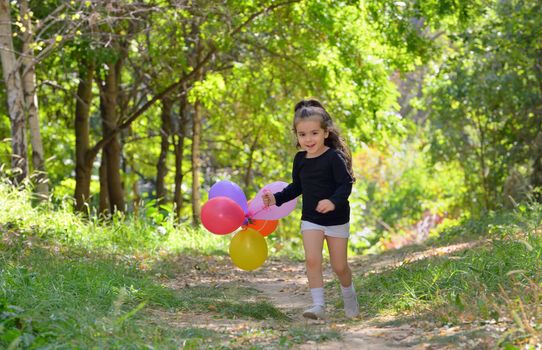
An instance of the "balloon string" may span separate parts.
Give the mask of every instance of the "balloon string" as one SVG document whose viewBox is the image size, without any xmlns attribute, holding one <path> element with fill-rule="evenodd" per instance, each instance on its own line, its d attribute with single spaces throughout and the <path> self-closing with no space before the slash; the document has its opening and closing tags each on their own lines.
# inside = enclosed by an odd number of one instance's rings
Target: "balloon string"
<svg viewBox="0 0 542 350">
<path fill-rule="evenodd" d="M 247 215 L 247 217 L 251 219 L 256 215 L 261 212 L 266 210 L 270 210 L 270 206 L 265 206 L 265 204 L 262 208 L 252 213 L 253 212 L 249 212 Z M 272 192 L 267 189 L 263 189 L 263 193 L 270 193 Z"/>
<path fill-rule="evenodd" d="M 265 207 L 264 205 L 264 207 L 254 212 L 250 212 L 247 214 L 249 218 L 252 218 L 259 213 L 263 211 L 268 210 L 271 208 L 269 207 Z"/>
<path fill-rule="evenodd" d="M 248 224 L 253 224 L 254 222 L 254 220 L 250 212 L 246 214 L 245 217 Z"/>
</svg>

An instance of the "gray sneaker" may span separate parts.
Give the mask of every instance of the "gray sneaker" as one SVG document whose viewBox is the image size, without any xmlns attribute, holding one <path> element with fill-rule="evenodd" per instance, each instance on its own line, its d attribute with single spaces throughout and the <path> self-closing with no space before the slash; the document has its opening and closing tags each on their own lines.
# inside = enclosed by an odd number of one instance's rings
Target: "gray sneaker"
<svg viewBox="0 0 542 350">
<path fill-rule="evenodd" d="M 324 319 L 325 317 L 325 310 L 324 306 L 320 305 L 315 305 L 308 309 L 303 312 L 303 317 L 310 319 L 316 320 L 319 319 Z"/>
<path fill-rule="evenodd" d="M 354 318 L 358 316 L 359 314 L 359 304 L 355 295 L 353 298 L 344 299 L 344 307 L 345 313 L 348 318 Z"/>
</svg>

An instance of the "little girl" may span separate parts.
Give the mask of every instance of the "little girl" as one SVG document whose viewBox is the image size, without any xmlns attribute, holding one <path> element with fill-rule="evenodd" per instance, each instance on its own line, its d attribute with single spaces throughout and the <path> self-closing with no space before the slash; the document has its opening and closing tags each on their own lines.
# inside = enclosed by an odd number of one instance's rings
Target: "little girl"
<svg viewBox="0 0 542 350">
<path fill-rule="evenodd" d="M 303 199 L 301 225 L 306 261 L 306 271 L 313 301 L 313 306 L 303 312 L 304 317 L 312 319 L 325 318 L 325 310 L 322 267 L 323 240 L 327 241 L 332 269 L 340 281 L 343 297 L 346 316 L 352 318 L 359 315 L 359 306 L 352 281 L 352 274 L 347 261 L 347 248 L 349 233 L 349 224 L 350 208 L 348 199 L 354 180 L 351 155 L 345 143 L 327 112 L 318 100 L 303 100 L 296 104 L 293 129 L 297 139 L 297 147 L 303 150 L 296 154 L 293 163 L 292 182 L 279 193 L 264 193 L 263 200 L 266 206 L 276 205 L 278 206 L 295 198 L 301 194 Z"/>
</svg>

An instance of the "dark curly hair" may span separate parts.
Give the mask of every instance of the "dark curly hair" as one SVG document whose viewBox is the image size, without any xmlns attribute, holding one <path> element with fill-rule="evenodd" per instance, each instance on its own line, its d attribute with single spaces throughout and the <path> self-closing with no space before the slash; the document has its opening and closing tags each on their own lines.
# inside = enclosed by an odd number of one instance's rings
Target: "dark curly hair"
<svg viewBox="0 0 542 350">
<path fill-rule="evenodd" d="M 294 111 L 293 132 L 297 133 L 296 126 L 300 121 L 309 118 L 318 118 L 323 129 L 328 132 L 328 137 L 325 139 L 324 144 L 329 147 L 338 150 L 346 161 L 347 169 L 353 180 L 355 179 L 352 167 L 352 155 L 345 141 L 340 134 L 339 131 L 333 122 L 330 116 L 321 103 L 317 99 L 300 100 L 295 106 Z M 300 146 L 299 142 L 295 145 L 299 148 Z"/>
</svg>

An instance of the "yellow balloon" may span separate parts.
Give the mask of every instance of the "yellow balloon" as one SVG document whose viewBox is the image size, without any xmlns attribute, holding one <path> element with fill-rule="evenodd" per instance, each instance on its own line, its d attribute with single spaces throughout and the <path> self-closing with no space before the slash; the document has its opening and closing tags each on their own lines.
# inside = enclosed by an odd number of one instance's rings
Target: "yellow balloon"
<svg viewBox="0 0 542 350">
<path fill-rule="evenodd" d="M 246 271 L 254 270 L 261 266 L 267 258 L 268 254 L 268 247 L 265 238 L 258 232 L 252 229 L 248 228 L 237 232 L 230 242 L 229 250 L 231 259 L 236 266 L 243 270 L 248 270 Z"/>
</svg>

